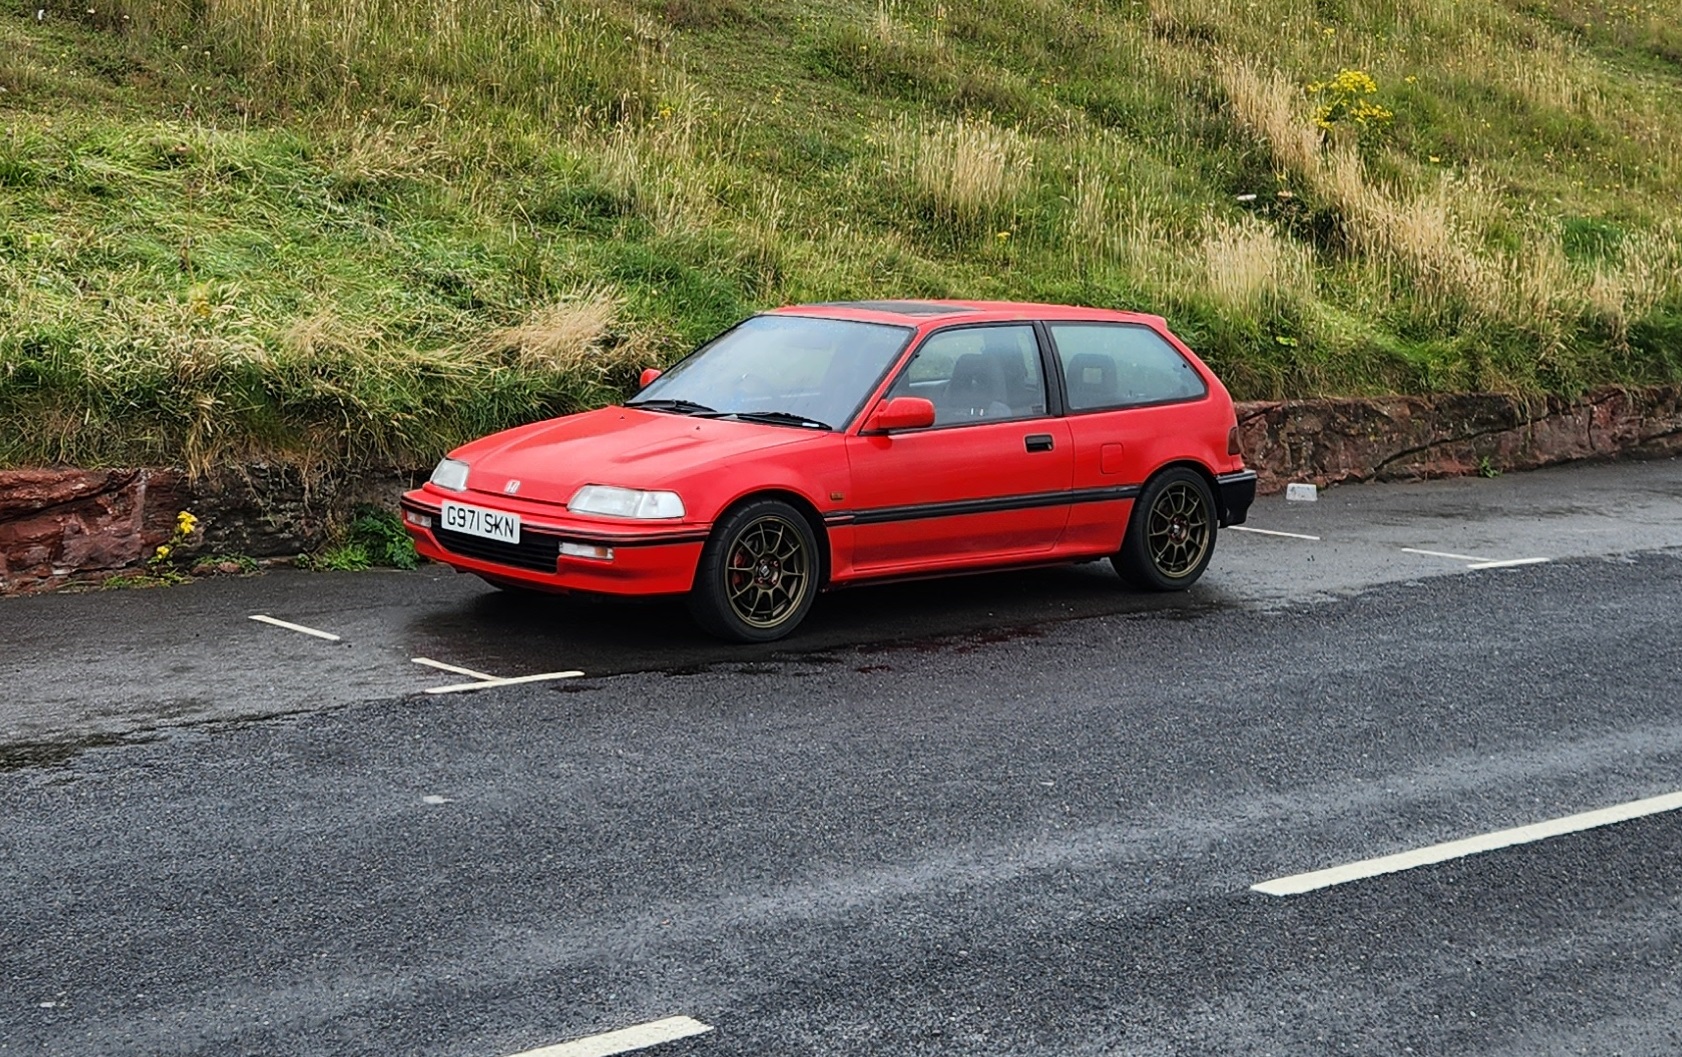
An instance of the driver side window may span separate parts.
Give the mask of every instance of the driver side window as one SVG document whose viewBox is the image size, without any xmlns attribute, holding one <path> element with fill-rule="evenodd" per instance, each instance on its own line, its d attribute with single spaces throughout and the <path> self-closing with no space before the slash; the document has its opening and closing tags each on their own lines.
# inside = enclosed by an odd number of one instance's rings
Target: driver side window
<svg viewBox="0 0 1682 1057">
<path fill-rule="evenodd" d="M 919 348 L 890 391 L 889 396 L 915 396 L 929 399 L 936 408 L 936 426 L 1039 417 L 1046 413 L 1045 386 L 1036 337 L 1032 325 L 1017 325 L 953 328 L 934 333 Z"/>
</svg>

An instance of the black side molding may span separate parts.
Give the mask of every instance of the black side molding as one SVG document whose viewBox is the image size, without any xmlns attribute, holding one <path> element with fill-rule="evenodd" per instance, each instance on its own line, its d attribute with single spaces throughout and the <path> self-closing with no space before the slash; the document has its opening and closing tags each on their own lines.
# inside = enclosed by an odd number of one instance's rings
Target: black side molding
<svg viewBox="0 0 1682 1057">
<path fill-rule="evenodd" d="M 1218 489 L 1217 504 L 1219 511 L 1219 524 L 1223 527 L 1245 523 L 1247 513 L 1254 500 L 1257 486 L 1257 473 L 1251 469 L 1216 477 Z"/>
</svg>

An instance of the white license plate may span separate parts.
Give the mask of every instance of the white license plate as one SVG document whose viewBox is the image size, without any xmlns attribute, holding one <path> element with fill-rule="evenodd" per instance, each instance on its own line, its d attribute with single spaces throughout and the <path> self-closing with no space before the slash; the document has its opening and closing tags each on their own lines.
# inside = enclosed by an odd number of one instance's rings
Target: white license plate
<svg viewBox="0 0 1682 1057">
<path fill-rule="evenodd" d="M 517 514 L 489 510 L 446 501 L 441 504 L 441 526 L 446 529 L 512 544 L 520 543 L 520 520 Z"/>
</svg>

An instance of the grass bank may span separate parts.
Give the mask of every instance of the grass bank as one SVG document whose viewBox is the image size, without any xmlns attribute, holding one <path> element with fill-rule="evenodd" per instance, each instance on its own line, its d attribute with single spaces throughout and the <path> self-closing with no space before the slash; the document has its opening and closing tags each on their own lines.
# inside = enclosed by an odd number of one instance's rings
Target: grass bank
<svg viewBox="0 0 1682 1057">
<path fill-rule="evenodd" d="M 1009 297 L 1143 308 L 1163 312 L 1245 398 L 1471 389 L 1550 392 L 1682 378 L 1682 4 L 1567 0 L 1226 0 L 771 3 L 758 0 L 441 0 L 128 0 L 31 3 L 0 11 L 0 464 L 182 462 L 274 457 L 326 472 L 350 463 L 425 464 L 466 436 L 611 399 L 644 364 L 670 358 L 746 312 L 785 301 L 895 296 Z"/>
</svg>

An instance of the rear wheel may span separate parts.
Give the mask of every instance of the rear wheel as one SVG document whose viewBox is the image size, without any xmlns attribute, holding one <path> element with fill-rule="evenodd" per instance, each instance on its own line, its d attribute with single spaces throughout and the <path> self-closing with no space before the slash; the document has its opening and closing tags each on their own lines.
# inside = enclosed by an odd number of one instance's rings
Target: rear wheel
<svg viewBox="0 0 1682 1057">
<path fill-rule="evenodd" d="M 788 503 L 772 499 L 755 500 L 729 513 L 715 529 L 704 548 L 688 603 L 691 613 L 702 628 L 719 637 L 740 642 L 766 642 L 780 639 L 793 630 L 808 613 L 816 593 L 819 564 L 817 539 L 805 518 Z"/>
<path fill-rule="evenodd" d="M 1184 590 L 1197 581 L 1212 558 L 1217 529 L 1212 492 L 1203 477 L 1189 468 L 1175 467 L 1150 480 L 1135 504 L 1121 549 L 1111 560 L 1117 572 L 1128 582 L 1143 589 L 1161 591 Z"/>
</svg>

